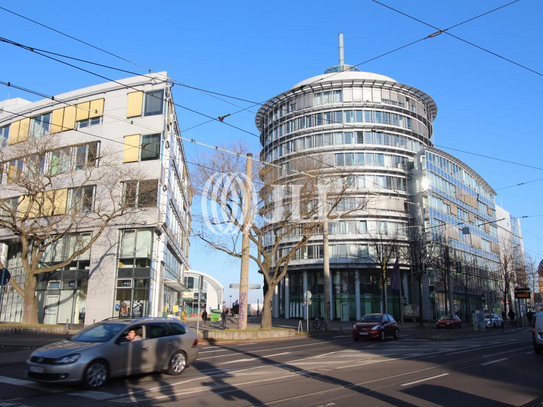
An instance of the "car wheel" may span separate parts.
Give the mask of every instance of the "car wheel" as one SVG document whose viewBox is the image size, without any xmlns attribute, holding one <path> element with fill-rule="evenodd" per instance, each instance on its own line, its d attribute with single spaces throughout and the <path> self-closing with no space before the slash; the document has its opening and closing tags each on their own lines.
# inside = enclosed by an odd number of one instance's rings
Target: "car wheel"
<svg viewBox="0 0 543 407">
<path fill-rule="evenodd" d="M 385 333 L 383 329 L 380 333 L 380 340 L 383 341 L 385 340 Z"/>
<path fill-rule="evenodd" d="M 171 375 L 180 375 L 185 369 L 187 365 L 186 358 L 185 354 L 181 351 L 177 351 L 172 357 L 169 363 L 167 373 Z"/>
<path fill-rule="evenodd" d="M 462 329 L 462 326 L 461 325 L 457 326 L 460 328 L 458 329 Z"/>
<path fill-rule="evenodd" d="M 396 329 L 394 335 L 394 339 L 398 340 L 400 335 L 399 333 L 399 329 Z"/>
<path fill-rule="evenodd" d="M 436 329 L 440 329 L 440 326 L 438 325 L 437 324 Z"/>
<path fill-rule="evenodd" d="M 106 363 L 103 361 L 95 361 L 88 365 L 85 371 L 82 383 L 85 388 L 93 390 L 97 389 L 103 386 L 107 380 L 108 376 L 108 369 Z"/>
<path fill-rule="evenodd" d="M 355 337 L 353 337 L 354 342 L 355 341 L 359 341 L 359 338 Z"/>
<path fill-rule="evenodd" d="M 539 347 L 534 346 L 534 352 L 537 354 L 541 354 L 541 348 Z"/>
</svg>

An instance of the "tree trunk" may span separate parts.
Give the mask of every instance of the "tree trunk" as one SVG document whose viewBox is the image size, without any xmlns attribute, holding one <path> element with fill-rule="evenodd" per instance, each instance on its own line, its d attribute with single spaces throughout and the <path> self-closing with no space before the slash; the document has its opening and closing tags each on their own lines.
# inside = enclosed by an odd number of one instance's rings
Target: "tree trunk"
<svg viewBox="0 0 543 407">
<path fill-rule="evenodd" d="M 272 301 L 274 293 L 275 285 L 270 285 L 264 297 L 262 310 L 261 317 L 262 317 L 261 322 L 261 329 L 272 329 Z"/>
<path fill-rule="evenodd" d="M 24 299 L 24 311 L 22 323 L 30 325 L 38 325 L 38 319 L 37 306 L 38 304 L 35 292 L 37 282 L 35 274 L 27 275 L 27 277 L 24 286 L 25 286 Z"/>
</svg>

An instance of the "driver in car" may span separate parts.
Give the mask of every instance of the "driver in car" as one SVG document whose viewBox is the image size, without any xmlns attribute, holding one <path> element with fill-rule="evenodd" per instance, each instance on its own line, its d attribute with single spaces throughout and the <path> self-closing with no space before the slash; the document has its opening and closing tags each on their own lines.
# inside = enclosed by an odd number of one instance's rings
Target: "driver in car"
<svg viewBox="0 0 543 407">
<path fill-rule="evenodd" d="M 135 341 L 142 340 L 142 336 L 138 335 L 135 329 L 131 329 L 126 336 L 126 339 L 129 341 Z"/>
</svg>

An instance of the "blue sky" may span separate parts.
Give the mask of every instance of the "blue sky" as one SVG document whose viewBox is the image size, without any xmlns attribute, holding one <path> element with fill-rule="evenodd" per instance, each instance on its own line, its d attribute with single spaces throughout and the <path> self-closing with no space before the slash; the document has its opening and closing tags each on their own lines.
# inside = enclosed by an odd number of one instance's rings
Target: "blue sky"
<svg viewBox="0 0 543 407">
<path fill-rule="evenodd" d="M 382 0 L 385 5 L 400 11 L 405 15 L 370 0 L 335 3 L 321 0 L 260 2 L 241 0 L 234 2 L 207 1 L 203 7 L 196 2 L 167 0 L 158 2 L 97 0 L 91 3 L 67 1 L 3 0 L 0 11 L 0 37 L 32 47 L 90 61 L 140 74 L 151 71 L 167 71 L 170 77 L 184 84 L 257 103 L 265 101 L 303 80 L 323 73 L 328 67 L 338 64 L 338 33 L 344 33 L 345 63 L 358 66 L 360 70 L 384 75 L 422 90 L 434 99 L 438 108 L 433 140 L 437 147 L 457 157 L 479 173 L 499 193 L 495 202 L 517 217 L 521 217 L 526 252 L 538 262 L 543 258 L 543 210 L 542 203 L 543 169 L 540 119 L 543 89 L 542 17 L 543 1 L 521 0 L 469 22 L 464 22 L 510 2 L 506 1 Z M 183 136 L 209 145 L 219 145 L 228 140 L 243 139 L 259 152 L 258 131 L 253 121 L 258 107 L 253 104 L 176 85 L 174 91 Z M 133 75 L 77 62 L 70 62 L 104 77 L 85 72 L 0 41 L 1 68 L 0 79 L 49 96 Z M 239 283 L 239 263 L 211 253 L 199 242 L 193 240 L 190 255 L 191 268 L 209 273 L 225 285 L 225 299 L 237 299 L 237 291 L 227 289 L 230 283 Z M 0 100 L 17 97 L 33 101 L 41 98 L 29 93 L 1 86 Z M 187 143 L 186 152 L 189 160 L 206 148 Z M 249 283 L 261 283 L 255 267 L 251 265 Z M 230 114 L 226 121 L 236 128 L 208 119 Z M 262 298 L 261 292 L 250 292 L 250 303 Z M 446 33 L 422 40 L 438 30 L 450 28 Z M 65 36 L 60 32 L 102 49 L 107 53 Z"/>
</svg>

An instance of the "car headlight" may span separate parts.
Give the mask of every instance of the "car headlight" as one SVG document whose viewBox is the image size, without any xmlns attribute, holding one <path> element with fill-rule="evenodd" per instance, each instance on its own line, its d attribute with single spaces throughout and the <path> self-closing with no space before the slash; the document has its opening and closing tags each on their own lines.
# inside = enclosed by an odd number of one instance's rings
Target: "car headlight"
<svg viewBox="0 0 543 407">
<path fill-rule="evenodd" d="M 377 325 L 371 328 L 372 331 L 377 330 L 380 328 L 380 325 Z"/>
<path fill-rule="evenodd" d="M 57 359 L 53 362 L 56 364 L 69 364 L 74 363 L 80 358 L 80 354 L 73 354 L 71 355 L 65 356 Z"/>
<path fill-rule="evenodd" d="M 352 329 L 355 330 L 357 330 L 358 329 L 356 325 L 353 325 Z"/>
</svg>

